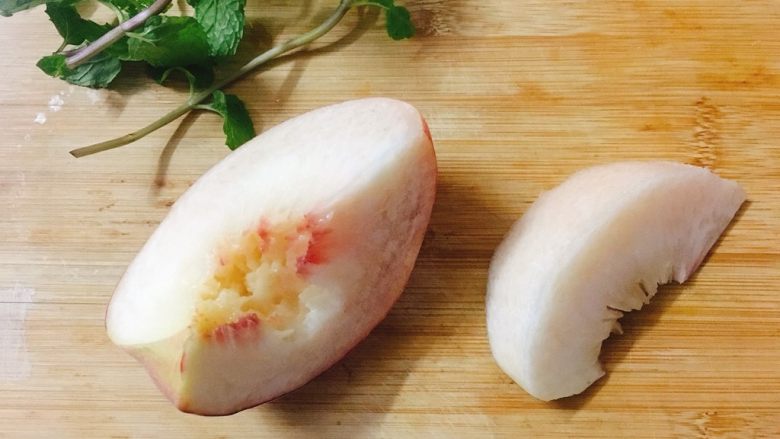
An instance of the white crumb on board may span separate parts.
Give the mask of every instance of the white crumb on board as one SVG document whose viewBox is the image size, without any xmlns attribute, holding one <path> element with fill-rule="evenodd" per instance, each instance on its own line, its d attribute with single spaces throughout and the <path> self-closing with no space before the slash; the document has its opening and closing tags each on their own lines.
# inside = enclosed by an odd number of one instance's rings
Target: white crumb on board
<svg viewBox="0 0 780 439">
<path fill-rule="evenodd" d="M 73 95 L 77 88 L 71 85 L 67 90 L 61 90 L 56 94 L 51 96 L 48 102 L 48 112 L 53 113 L 60 112 L 65 104 L 64 97 Z M 107 98 L 107 94 L 104 90 L 90 89 L 86 89 L 86 96 L 92 105 L 101 104 L 105 102 Z M 46 112 L 38 112 L 33 120 L 37 124 L 42 125 L 46 123 L 48 118 Z"/>
<path fill-rule="evenodd" d="M 60 95 L 59 94 L 51 97 L 48 104 L 50 111 L 55 112 L 57 112 L 61 110 L 65 102 L 64 101 Z"/>
<path fill-rule="evenodd" d="M 25 321 L 28 308 L 35 293 L 33 289 L 17 286 L 9 288 L 0 288 L 0 382 L 19 381 L 30 377 L 31 368 L 25 338 Z"/>
<path fill-rule="evenodd" d="M 96 104 L 104 102 L 106 99 L 106 93 L 104 90 L 94 89 L 88 89 L 86 93 L 88 98 L 92 104 Z"/>
</svg>

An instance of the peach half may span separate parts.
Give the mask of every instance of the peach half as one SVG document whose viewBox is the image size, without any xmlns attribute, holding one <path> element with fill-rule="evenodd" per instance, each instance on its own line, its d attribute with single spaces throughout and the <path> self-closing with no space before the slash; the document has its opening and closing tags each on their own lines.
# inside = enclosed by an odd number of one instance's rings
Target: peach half
<svg viewBox="0 0 780 439">
<path fill-rule="evenodd" d="M 289 120 L 258 136 L 213 167 L 181 196 L 126 270 L 107 309 L 106 324 L 110 339 L 142 362 L 162 392 L 182 411 L 208 415 L 227 415 L 271 400 L 306 383 L 340 359 L 381 321 L 402 292 L 412 270 L 430 218 L 436 187 L 436 161 L 430 133 L 420 113 L 407 103 L 383 98 L 370 98 L 323 107 Z"/>
</svg>

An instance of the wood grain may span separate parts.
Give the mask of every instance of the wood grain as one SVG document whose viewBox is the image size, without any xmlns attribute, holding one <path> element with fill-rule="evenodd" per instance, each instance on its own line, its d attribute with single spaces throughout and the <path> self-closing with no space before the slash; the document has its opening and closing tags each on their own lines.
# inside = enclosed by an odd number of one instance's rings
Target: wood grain
<svg viewBox="0 0 780 439">
<path fill-rule="evenodd" d="M 0 127 L 0 349 L 0 437 L 123 438 L 178 437 L 719 437 L 780 437 L 780 152 L 776 143 L 780 135 L 780 6 L 776 1 L 614 0 L 579 2 L 560 0 L 409 0 L 421 36 L 398 44 L 387 39 L 375 14 L 351 14 L 314 56 L 297 56 L 244 80 L 231 89 L 244 98 L 260 130 L 314 107 L 351 98 L 380 94 L 408 100 L 426 113 L 436 144 L 440 168 L 440 189 L 430 229 L 409 286 L 386 320 L 345 359 L 303 388 L 275 402 L 225 418 L 203 418 L 179 413 L 164 400 L 139 365 L 108 341 L 102 324 L 105 306 L 122 271 L 179 194 L 206 169 L 225 155 L 218 120 L 209 115 L 193 115 L 131 146 L 84 159 L 71 159 L 67 150 L 134 130 L 183 100 L 185 90 L 157 87 L 124 73 L 111 91 L 96 94 L 47 78 L 34 67 L 37 58 L 59 46 L 58 38 L 41 10 L 0 20 Z M 532 399 L 495 366 L 486 340 L 483 301 L 488 260 L 503 234 L 537 196 L 576 170 L 592 164 L 631 159 L 669 159 L 705 166 L 744 185 L 750 199 L 699 272 L 686 285 L 665 287 L 648 308 L 624 317 L 625 335 L 607 340 L 602 357 L 609 374 L 582 395 L 549 404 Z M 250 2 L 249 41 L 242 50 L 244 59 L 276 39 L 307 27 L 328 2 Z M 62 93 L 62 110 L 50 111 L 49 100 Z M 32 122 L 38 112 L 47 116 L 45 125 Z"/>
</svg>

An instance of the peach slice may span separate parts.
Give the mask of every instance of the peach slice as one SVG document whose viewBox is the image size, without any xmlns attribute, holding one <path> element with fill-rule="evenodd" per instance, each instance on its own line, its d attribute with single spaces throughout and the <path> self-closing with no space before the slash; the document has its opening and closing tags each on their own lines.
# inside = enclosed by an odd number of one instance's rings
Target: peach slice
<svg viewBox="0 0 780 439">
<path fill-rule="evenodd" d="M 490 268 L 486 302 L 487 329 L 492 352 L 499 366 L 516 382 L 537 399 L 550 400 L 580 393 L 604 374 L 598 358 L 602 342 L 613 331 L 620 331 L 618 320 L 624 313 L 641 308 L 657 292 L 657 286 L 673 280 L 682 283 L 695 271 L 745 199 L 745 194 L 735 182 L 724 180 L 705 169 L 669 162 L 627 162 L 594 167 L 576 173 L 558 187 L 542 195 L 513 227 L 495 253 Z"/>
<path fill-rule="evenodd" d="M 210 415 L 228 414 L 266 402 L 301 386 L 340 359 L 378 324 L 401 294 L 411 272 L 429 220 L 435 195 L 436 161 L 428 128 L 417 110 L 403 102 L 379 97 L 332 105 L 302 115 L 276 126 L 237 150 L 204 174 L 176 203 L 131 264 L 116 289 L 107 311 L 106 322 L 109 338 L 141 361 L 164 394 L 182 411 Z"/>
</svg>

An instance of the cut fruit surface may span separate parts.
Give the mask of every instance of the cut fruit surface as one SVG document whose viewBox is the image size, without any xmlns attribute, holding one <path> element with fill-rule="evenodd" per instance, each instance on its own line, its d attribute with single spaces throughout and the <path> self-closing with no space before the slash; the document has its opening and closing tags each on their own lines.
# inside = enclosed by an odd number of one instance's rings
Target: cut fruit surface
<svg viewBox="0 0 780 439">
<path fill-rule="evenodd" d="M 683 282 L 694 272 L 745 200 L 745 194 L 736 183 L 719 178 L 706 169 L 670 162 L 627 162 L 594 167 L 578 172 L 554 189 L 541 195 L 510 231 L 495 253 L 490 268 L 486 302 L 487 329 L 492 352 L 499 366 L 529 393 L 542 400 L 551 400 L 579 393 L 604 374 L 598 358 L 602 342 L 611 332 L 620 331 L 618 320 L 624 313 L 641 308 L 656 293 L 658 285 L 672 281 Z"/>
<path fill-rule="evenodd" d="M 326 218 L 316 220 L 305 216 L 298 222 L 290 221 L 271 227 L 266 220 L 259 225 L 244 232 L 236 243 L 227 244 L 217 250 L 218 263 L 213 276 L 206 281 L 204 290 L 196 300 L 195 325 L 202 335 L 208 336 L 224 325 L 238 320 L 245 315 L 256 315 L 264 322 L 279 331 L 291 328 L 305 318 L 308 308 L 301 303 L 301 295 L 305 292 L 317 291 L 318 287 L 309 282 L 307 274 L 317 265 L 324 263 L 323 255 L 325 238 L 328 232 Z"/>
<path fill-rule="evenodd" d="M 218 163 L 183 194 L 135 258 L 118 285 L 108 309 L 106 326 L 111 339 L 143 363 L 162 391 L 183 411 L 211 415 L 228 414 L 259 404 L 297 388 L 333 364 L 365 336 L 383 318 L 402 291 L 411 272 L 429 220 L 435 195 L 436 161 L 428 128 L 418 111 L 403 102 L 379 97 L 329 106 L 298 116 L 265 132 Z"/>
</svg>

